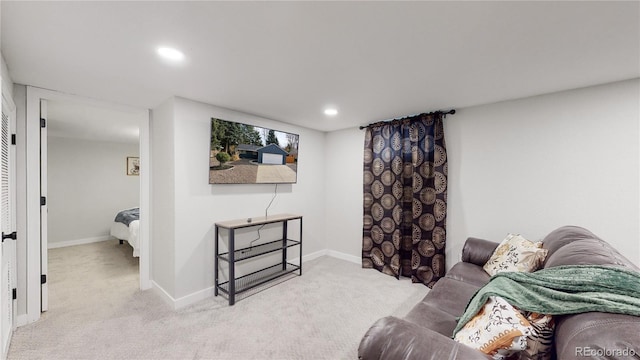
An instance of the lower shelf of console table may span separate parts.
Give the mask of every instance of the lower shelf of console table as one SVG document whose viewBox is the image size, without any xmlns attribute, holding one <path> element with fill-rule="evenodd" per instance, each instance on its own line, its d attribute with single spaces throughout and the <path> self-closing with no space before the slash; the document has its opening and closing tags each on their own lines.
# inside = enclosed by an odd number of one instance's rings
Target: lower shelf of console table
<svg viewBox="0 0 640 360">
<path fill-rule="evenodd" d="M 290 214 L 282 214 L 250 219 L 241 219 L 215 223 L 215 286 L 214 295 L 226 295 L 230 305 L 234 305 L 237 295 L 246 291 L 268 283 L 274 280 L 298 271 L 300 276 L 302 275 L 302 266 L 287 262 L 288 249 L 297 246 L 299 250 L 299 259 L 302 260 L 302 216 Z M 235 230 L 262 225 L 282 223 L 282 238 L 274 241 L 247 247 L 236 249 Z M 235 267 L 238 262 L 278 252 L 282 252 L 282 261 L 278 263 L 239 277 L 235 277 Z M 289 221 L 299 220 L 299 240 L 288 239 L 288 229 Z M 228 230 L 228 252 L 219 253 L 220 229 Z M 219 265 L 225 262 L 228 266 L 230 281 L 219 282 Z"/>
<path fill-rule="evenodd" d="M 284 269 L 283 269 L 281 264 L 274 265 L 243 276 L 235 279 L 235 294 L 239 294 L 243 292 L 264 284 L 287 274 L 300 270 L 300 266 L 289 263 L 287 263 Z M 218 284 L 218 289 L 226 294 L 229 294 L 229 281 Z"/>
</svg>

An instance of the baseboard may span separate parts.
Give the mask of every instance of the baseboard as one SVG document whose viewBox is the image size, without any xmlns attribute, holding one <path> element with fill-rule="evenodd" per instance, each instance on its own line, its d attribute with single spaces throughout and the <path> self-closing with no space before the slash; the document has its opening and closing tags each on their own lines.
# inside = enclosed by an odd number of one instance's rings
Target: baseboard
<svg viewBox="0 0 640 360">
<path fill-rule="evenodd" d="M 309 261 L 319 258 L 319 257 L 328 255 L 328 250 L 324 249 L 324 250 L 317 251 L 313 253 L 305 255 L 302 257 L 302 261 L 303 263 Z M 288 262 L 298 265 L 300 264 L 300 257 L 295 257 L 297 258 L 288 259 Z"/>
<path fill-rule="evenodd" d="M 313 260 L 318 258 L 322 256 L 329 256 L 361 265 L 361 258 L 356 256 L 351 255 L 333 250 L 325 249 L 309 254 L 302 256 L 302 261 L 305 262 Z M 288 261 L 294 264 L 299 264 L 299 258 L 293 258 Z"/>
<path fill-rule="evenodd" d="M 176 299 L 173 297 L 154 281 L 150 281 L 152 282 L 152 290 L 162 298 L 166 304 L 170 306 L 174 310 L 179 309 L 214 296 L 214 288 L 212 287 L 202 290 L 196 292 L 180 298 Z"/>
<path fill-rule="evenodd" d="M 163 301 L 173 309 L 175 310 L 175 299 L 159 285 L 154 281 L 152 280 L 151 282 L 152 286 L 151 288 L 153 292 L 157 294 Z"/>
<path fill-rule="evenodd" d="M 351 255 L 333 250 L 327 250 L 327 255 L 336 258 L 361 265 L 362 264 L 362 260 L 360 257 Z"/>
<path fill-rule="evenodd" d="M 214 297 L 214 287 L 210 287 L 182 297 L 175 300 L 174 307 L 175 309 L 179 309 L 190 305 L 203 300 Z"/>
<path fill-rule="evenodd" d="M 16 316 L 16 327 L 20 327 L 26 325 L 30 323 L 29 318 L 27 314 L 22 314 L 24 315 L 20 315 Z"/>
<path fill-rule="evenodd" d="M 175 299 L 168 294 L 162 290 L 164 294 L 163 295 L 166 301 L 171 301 L 170 305 L 174 309 L 179 309 L 212 297 L 214 296 L 214 287 L 210 287 L 182 297 L 177 299 Z M 303 263 L 320 257 L 326 255 L 327 250 L 322 250 L 320 251 L 305 255 L 302 258 Z M 299 264 L 299 258 L 294 258 L 287 261 L 294 264 Z M 160 288 L 156 284 L 154 287 Z"/>
<path fill-rule="evenodd" d="M 101 235 L 103 236 L 92 237 L 80 239 L 66 241 L 58 242 L 48 242 L 47 247 L 49 249 L 65 247 L 92 243 L 110 240 L 114 238 L 109 235 Z"/>
<path fill-rule="evenodd" d="M 161 297 L 172 309 L 176 310 L 209 298 L 214 297 L 214 287 L 207 288 L 182 297 L 177 299 L 174 298 L 159 285 L 155 281 L 151 281 L 153 291 Z M 329 256 L 361 265 L 361 260 L 359 257 L 336 251 L 324 249 L 310 254 L 304 255 L 302 258 L 302 263 L 316 259 L 323 256 Z M 300 259 L 299 257 L 287 261 L 293 264 L 299 264 Z"/>
</svg>

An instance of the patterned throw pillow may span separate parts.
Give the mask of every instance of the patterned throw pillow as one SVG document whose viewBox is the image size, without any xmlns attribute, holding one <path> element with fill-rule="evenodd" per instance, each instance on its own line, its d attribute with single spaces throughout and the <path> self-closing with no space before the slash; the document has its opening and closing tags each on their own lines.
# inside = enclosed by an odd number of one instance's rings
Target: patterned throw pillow
<svg viewBox="0 0 640 360">
<path fill-rule="evenodd" d="M 531 323 L 530 333 L 527 337 L 527 347 L 520 355 L 519 359 L 542 360 L 548 360 L 552 359 L 555 324 L 551 315 L 546 315 L 530 312 L 532 313 L 525 313 L 527 320 Z"/>
<path fill-rule="evenodd" d="M 542 242 L 532 242 L 517 234 L 508 234 L 506 238 L 501 242 L 483 268 L 488 274 L 492 276 L 500 272 L 510 271 L 527 272 L 531 272 L 537 270 L 542 264 L 549 250 L 542 249 Z"/>
<path fill-rule="evenodd" d="M 492 356 L 496 359 L 503 359 L 515 352 L 525 350 L 527 346 L 526 336 L 530 333 L 530 324 L 526 318 L 515 308 L 502 298 L 495 296 L 490 296 L 486 303 L 481 309 L 456 335 L 454 340 Z"/>
<path fill-rule="evenodd" d="M 456 335 L 454 340 L 490 355 L 497 360 L 512 359 L 551 360 L 553 340 L 554 324 L 552 316 L 533 313 L 523 313 L 511 305 L 503 298 L 491 296 L 483 307 Z"/>
</svg>

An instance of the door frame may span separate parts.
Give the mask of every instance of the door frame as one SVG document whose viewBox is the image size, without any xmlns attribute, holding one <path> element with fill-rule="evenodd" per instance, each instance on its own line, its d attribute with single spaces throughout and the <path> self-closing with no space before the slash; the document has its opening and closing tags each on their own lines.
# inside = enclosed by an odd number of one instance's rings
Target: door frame
<svg viewBox="0 0 640 360">
<path fill-rule="evenodd" d="M 26 315 L 18 317 L 18 326 L 39 320 L 41 312 L 41 266 L 40 232 L 41 228 L 40 209 L 40 100 L 83 102 L 87 104 L 102 107 L 107 107 L 117 110 L 140 113 L 140 208 L 140 290 L 151 289 L 150 268 L 150 161 L 150 113 L 148 109 L 141 109 L 78 96 L 30 86 L 26 86 L 26 197 L 24 205 L 26 211 L 26 222 L 25 226 L 26 244 L 26 284 L 18 284 L 26 287 Z"/>
<path fill-rule="evenodd" d="M 47 175 L 48 163 L 48 152 L 41 149 L 48 149 L 48 126 L 40 126 L 40 168 L 39 184 L 41 198 L 48 199 L 48 179 Z M 48 206 L 46 202 L 40 204 L 40 264 L 41 274 L 45 274 L 45 280 L 48 273 Z M 41 297 L 40 302 L 41 312 L 48 311 L 48 281 L 41 282 Z M 39 102 L 39 118 L 48 121 L 47 100 L 41 99 Z"/>
</svg>

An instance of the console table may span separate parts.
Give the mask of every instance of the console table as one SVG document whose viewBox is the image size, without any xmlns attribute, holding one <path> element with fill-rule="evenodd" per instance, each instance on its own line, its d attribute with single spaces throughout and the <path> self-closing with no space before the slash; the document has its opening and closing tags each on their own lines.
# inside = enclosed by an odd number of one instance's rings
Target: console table
<svg viewBox="0 0 640 360">
<path fill-rule="evenodd" d="M 215 223 L 215 284 L 214 295 L 218 296 L 219 292 L 226 294 L 230 305 L 234 305 L 236 295 L 285 275 L 298 271 L 301 277 L 302 273 L 301 261 L 302 257 L 302 216 L 291 214 L 278 214 L 262 217 L 239 219 Z M 235 230 L 240 229 L 266 225 L 276 223 L 282 223 L 282 238 L 280 239 L 238 249 L 235 248 Z M 238 262 L 276 252 L 282 252 L 282 262 L 236 278 L 235 273 L 235 266 Z M 287 260 L 287 249 L 294 246 L 299 246 L 299 253 L 300 265 L 290 264 Z M 299 240 L 288 239 L 288 223 L 294 220 L 299 220 Z M 228 252 L 219 253 L 219 237 L 221 228 L 228 231 Z M 229 265 L 229 280 L 221 283 L 219 281 L 219 264 L 221 260 Z"/>
</svg>

